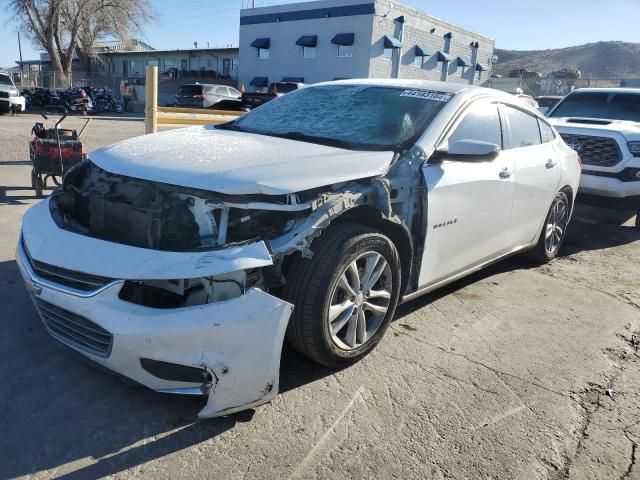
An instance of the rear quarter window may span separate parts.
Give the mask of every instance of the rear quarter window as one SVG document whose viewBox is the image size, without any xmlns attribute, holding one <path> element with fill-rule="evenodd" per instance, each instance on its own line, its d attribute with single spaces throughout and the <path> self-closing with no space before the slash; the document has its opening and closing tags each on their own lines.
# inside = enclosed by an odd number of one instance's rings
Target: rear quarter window
<svg viewBox="0 0 640 480">
<path fill-rule="evenodd" d="M 542 143 L 547 143 L 553 141 L 556 137 L 555 133 L 552 127 L 542 120 L 538 120 L 540 126 L 540 130 L 542 141 Z"/>
</svg>

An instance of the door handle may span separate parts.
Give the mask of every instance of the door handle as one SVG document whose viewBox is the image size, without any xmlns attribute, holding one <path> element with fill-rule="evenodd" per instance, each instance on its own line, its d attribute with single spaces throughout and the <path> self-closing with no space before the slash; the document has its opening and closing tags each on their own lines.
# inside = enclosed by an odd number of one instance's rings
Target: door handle
<svg viewBox="0 0 640 480">
<path fill-rule="evenodd" d="M 500 178 L 505 179 L 509 178 L 512 176 L 512 172 L 509 168 L 505 167 L 500 171 L 499 176 Z"/>
<path fill-rule="evenodd" d="M 557 162 L 552 159 L 549 159 L 545 165 L 546 168 L 549 169 L 554 168 L 557 164 Z"/>
</svg>

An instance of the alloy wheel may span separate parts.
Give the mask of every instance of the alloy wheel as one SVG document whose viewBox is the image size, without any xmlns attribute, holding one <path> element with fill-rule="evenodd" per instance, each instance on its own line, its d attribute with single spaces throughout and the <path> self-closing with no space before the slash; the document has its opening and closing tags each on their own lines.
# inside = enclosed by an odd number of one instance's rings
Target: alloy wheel
<svg viewBox="0 0 640 480">
<path fill-rule="evenodd" d="M 562 198 L 557 198 L 552 207 L 548 217 L 545 232 L 545 249 L 547 254 L 551 256 L 556 254 L 563 240 L 568 222 L 568 212 L 567 205 Z"/>
<path fill-rule="evenodd" d="M 380 327 L 389 309 L 392 291 L 392 280 L 391 269 L 386 259 L 379 253 L 371 251 L 361 254 L 343 269 L 332 291 L 330 305 L 326 316 L 330 335 L 335 345 L 344 350 L 353 350 L 363 345 L 374 336 Z"/>
</svg>

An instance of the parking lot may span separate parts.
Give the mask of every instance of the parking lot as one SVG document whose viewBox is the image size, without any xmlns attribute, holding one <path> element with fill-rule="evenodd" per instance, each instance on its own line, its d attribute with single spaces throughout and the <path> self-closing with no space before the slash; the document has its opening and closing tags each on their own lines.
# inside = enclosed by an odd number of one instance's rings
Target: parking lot
<svg viewBox="0 0 640 480">
<path fill-rule="evenodd" d="M 196 414 L 205 402 L 200 398 L 164 395 L 127 385 L 113 376 L 80 362 L 48 336 L 30 301 L 13 258 L 23 213 L 37 201 L 30 186 L 27 144 L 36 115 L 0 116 L 0 323 L 3 333 L 0 337 L 0 478 L 196 478 L 498 478 L 613 478 L 640 478 L 637 447 L 640 442 L 640 232 L 633 228 L 632 212 L 612 212 L 578 204 L 561 257 L 547 266 L 535 267 L 517 256 L 429 295 L 401 306 L 387 335 L 375 351 L 358 364 L 341 371 L 325 370 L 286 348 L 280 377 L 281 393 L 271 404 L 224 418 L 197 422 Z M 140 119 L 92 119 L 82 137 L 88 150 L 145 132 Z M 87 120 L 72 116 L 65 125 L 80 130 Z"/>
</svg>

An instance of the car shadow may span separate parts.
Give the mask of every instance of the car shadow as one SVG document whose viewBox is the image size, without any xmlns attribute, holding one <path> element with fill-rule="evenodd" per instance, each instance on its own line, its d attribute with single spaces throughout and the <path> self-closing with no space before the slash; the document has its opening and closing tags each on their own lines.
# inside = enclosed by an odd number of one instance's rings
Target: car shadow
<svg viewBox="0 0 640 480">
<path fill-rule="evenodd" d="M 569 256 L 584 251 L 600 250 L 629 244 L 640 240 L 640 229 L 635 228 L 635 212 L 630 210 L 612 209 L 580 203 L 576 203 L 572 220 L 568 228 L 563 248 L 560 253 L 561 256 Z"/>
<path fill-rule="evenodd" d="M 25 201 L 34 200 L 42 200 L 36 196 L 34 189 L 29 186 L 6 186 L 0 185 L 0 205 L 26 205 Z M 48 185 L 45 189 L 43 198 L 47 197 L 47 192 L 51 192 L 58 187 L 54 185 Z M 12 192 L 30 192 L 30 195 L 22 194 L 16 194 Z"/>
<path fill-rule="evenodd" d="M 99 478 L 112 475 L 209 440 L 234 428 L 238 422 L 251 421 L 253 410 L 221 418 L 197 422 L 197 413 L 205 404 L 204 398 L 174 396 L 154 392 L 145 388 L 128 388 L 114 376 L 89 367 L 60 353 L 57 343 L 46 333 L 29 299 L 14 261 L 0 262 L 0 303 L 3 307 L 0 322 L 3 332 L 0 341 L 0 405 L 4 414 L 0 417 L 0 450 L 4 453 L 0 465 L 0 478 L 10 478 L 50 470 L 87 458 L 97 460 L 59 478 L 69 479 Z M 577 252 L 611 247 L 640 240 L 638 231 L 623 224 L 629 220 L 615 219 L 604 225 L 594 222 L 593 212 L 579 207 L 568 232 L 567 245 L 561 255 L 571 255 Z M 532 268 L 532 264 L 522 256 L 515 256 L 398 307 L 394 321 L 400 321 L 408 315 L 443 297 L 474 283 L 508 271 Z M 280 379 L 280 392 L 286 392 L 335 374 L 336 370 L 320 367 L 285 344 L 283 352 Z"/>
</svg>

